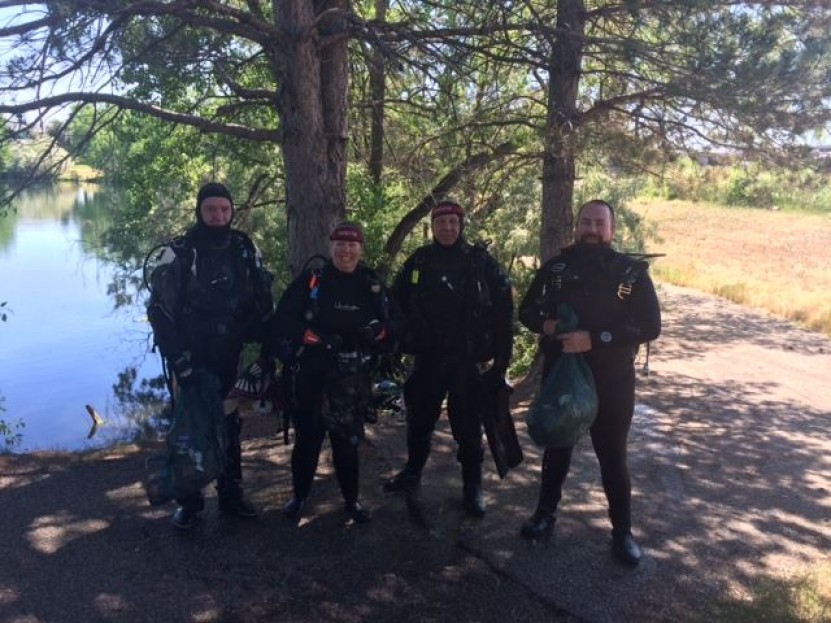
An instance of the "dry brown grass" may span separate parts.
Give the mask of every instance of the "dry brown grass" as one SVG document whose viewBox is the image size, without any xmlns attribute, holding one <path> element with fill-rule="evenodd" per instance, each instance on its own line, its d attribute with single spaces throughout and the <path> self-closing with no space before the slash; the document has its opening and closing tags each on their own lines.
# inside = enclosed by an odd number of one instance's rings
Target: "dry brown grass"
<svg viewBox="0 0 831 623">
<path fill-rule="evenodd" d="M 831 215 L 822 215 L 728 207 L 693 202 L 648 200 L 630 206 L 656 226 L 659 240 L 648 242 L 648 251 L 668 254 L 653 263 L 652 272 L 658 279 L 716 294 L 739 303 L 766 310 L 831 336 Z"/>
</svg>

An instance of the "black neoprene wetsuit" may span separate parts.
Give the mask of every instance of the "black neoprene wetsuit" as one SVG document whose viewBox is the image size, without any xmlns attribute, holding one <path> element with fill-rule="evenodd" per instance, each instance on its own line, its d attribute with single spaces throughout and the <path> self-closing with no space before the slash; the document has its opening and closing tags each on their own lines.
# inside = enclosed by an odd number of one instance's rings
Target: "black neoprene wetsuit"
<svg viewBox="0 0 831 623">
<path fill-rule="evenodd" d="M 429 455 L 432 434 L 439 418 L 443 401 L 447 396 L 449 421 L 454 439 L 458 446 L 457 457 L 466 481 L 480 480 L 483 454 L 479 399 L 483 394 L 478 364 L 489 360 L 504 373 L 511 358 L 513 301 L 510 283 L 494 258 L 483 248 L 476 248 L 461 238 L 453 246 L 445 247 L 436 242 L 421 248 L 409 257 L 396 277 L 392 294 L 401 307 L 407 324 L 407 351 L 416 355 L 414 368 L 403 389 L 407 406 L 407 435 L 408 457 L 406 469 L 419 477 Z"/>
<path fill-rule="evenodd" d="M 658 338 L 661 326 L 660 306 L 645 264 L 602 245 L 577 244 L 563 250 L 561 254 L 546 262 L 537 272 L 519 310 L 520 321 L 533 332 L 542 334 L 544 320 L 556 317 L 557 304 L 566 303 L 577 312 L 579 330 L 589 331 L 592 348 L 583 354 L 593 373 L 599 401 L 599 411 L 591 430 L 592 443 L 600 465 L 602 482 L 607 498 L 614 533 L 627 534 L 631 529 L 631 484 L 627 461 L 627 440 L 633 414 L 635 381 L 634 356 L 638 345 Z M 553 514 L 561 498 L 563 483 L 569 470 L 573 448 L 547 448 L 544 453 L 538 511 Z M 540 345 L 544 356 L 543 379 L 549 373 L 561 352 L 561 342 L 555 337 L 542 336 Z"/>
<path fill-rule="evenodd" d="M 306 271 L 293 281 L 280 300 L 275 317 L 275 338 L 295 345 L 294 361 L 284 367 L 284 384 L 296 435 L 291 461 L 294 497 L 303 500 L 310 494 L 323 441 L 328 431 L 336 476 L 345 502 L 350 505 L 358 500 L 359 465 L 358 444 L 363 433 L 363 413 L 349 414 L 359 419 L 347 422 L 344 429 L 336 426 L 336 414 L 324 413 L 324 395 L 330 411 L 335 409 L 331 391 L 339 382 L 355 382 L 356 386 L 345 389 L 359 399 L 368 389 L 370 359 L 389 345 L 395 312 L 388 299 L 386 289 L 372 270 L 361 264 L 351 273 L 340 272 L 330 261 L 318 272 Z M 359 332 L 372 324 L 376 327 L 376 339 L 368 344 L 360 338 Z M 348 380 L 343 368 L 356 365 Z"/>
</svg>

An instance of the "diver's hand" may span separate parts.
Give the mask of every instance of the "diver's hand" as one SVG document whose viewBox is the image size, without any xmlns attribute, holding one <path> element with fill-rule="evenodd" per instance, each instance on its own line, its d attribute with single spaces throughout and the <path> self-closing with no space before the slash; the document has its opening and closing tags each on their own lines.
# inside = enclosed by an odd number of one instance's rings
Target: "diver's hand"
<svg viewBox="0 0 831 623">
<path fill-rule="evenodd" d="M 562 334 L 556 337 L 561 341 L 563 348 L 563 352 L 568 353 L 581 353 L 589 351 L 592 347 L 591 336 L 588 331 L 580 330 Z"/>
</svg>

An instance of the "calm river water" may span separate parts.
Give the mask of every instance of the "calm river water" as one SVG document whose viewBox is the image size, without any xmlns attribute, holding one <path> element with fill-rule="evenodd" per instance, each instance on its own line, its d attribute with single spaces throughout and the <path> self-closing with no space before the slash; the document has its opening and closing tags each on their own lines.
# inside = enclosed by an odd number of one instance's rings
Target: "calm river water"
<svg viewBox="0 0 831 623">
<path fill-rule="evenodd" d="M 100 203 L 98 188 L 93 185 L 78 186 L 66 184 L 28 193 L 15 203 L 17 211 L 0 218 L 0 302 L 7 301 L 8 319 L 0 327 L 0 419 L 22 436 L 12 449 L 21 452 L 43 449 L 79 450 L 103 445 L 128 436 L 138 412 L 114 391 L 120 373 L 131 367 L 137 371 L 137 379 L 156 377 L 162 372 L 158 356 L 149 352 L 149 329 L 142 305 L 115 310 L 113 298 L 106 293 L 115 269 L 96 253 L 109 213 Z M 92 420 L 85 406 L 92 405 L 106 421 L 89 440 Z M 4 438 L 0 435 L 0 452 L 4 449 Z"/>
</svg>

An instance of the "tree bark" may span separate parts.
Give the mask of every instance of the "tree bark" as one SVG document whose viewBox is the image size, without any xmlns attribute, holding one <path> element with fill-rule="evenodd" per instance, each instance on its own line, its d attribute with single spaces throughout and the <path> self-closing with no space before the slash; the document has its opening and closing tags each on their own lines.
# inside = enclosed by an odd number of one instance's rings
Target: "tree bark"
<svg viewBox="0 0 831 623">
<path fill-rule="evenodd" d="M 316 3 L 311 0 L 286 0 L 275 3 L 277 24 L 285 34 L 286 42 L 281 61 L 283 78 L 278 106 L 282 132 L 282 148 L 285 171 L 287 226 L 290 273 L 295 276 L 313 254 L 328 255 L 328 234 L 345 213 L 345 198 L 348 72 L 346 38 L 337 35 L 346 28 L 340 17 L 332 13 L 318 22 L 318 15 L 329 9 L 346 9 L 346 0 L 332 0 Z"/>
<path fill-rule="evenodd" d="M 379 45 L 373 48 L 370 64 L 369 80 L 371 103 L 371 121 L 369 171 L 372 179 L 377 199 L 380 199 L 384 160 L 384 128 L 386 85 L 386 65 L 384 52 Z M 386 14 L 388 6 L 388 0 L 375 0 L 375 19 L 382 24 L 386 19 Z"/>
<path fill-rule="evenodd" d="M 571 240 L 573 225 L 572 205 L 575 179 L 575 140 L 579 125 L 577 106 L 578 89 L 580 80 L 586 15 L 585 5 L 582 0 L 559 0 L 557 7 L 557 27 L 559 33 L 551 51 L 547 100 L 547 108 L 542 175 L 542 208 L 540 234 L 540 255 L 543 262 L 554 255 Z"/>
</svg>

